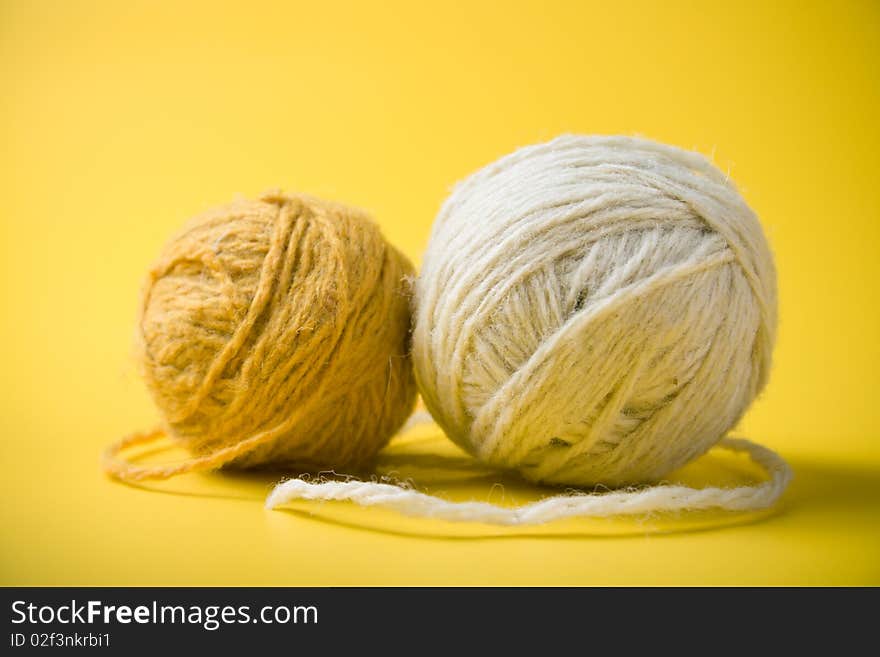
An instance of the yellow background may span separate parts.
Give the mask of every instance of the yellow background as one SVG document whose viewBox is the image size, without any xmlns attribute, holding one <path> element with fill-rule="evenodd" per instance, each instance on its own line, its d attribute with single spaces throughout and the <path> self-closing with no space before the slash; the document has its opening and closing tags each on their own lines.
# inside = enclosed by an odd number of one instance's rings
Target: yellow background
<svg viewBox="0 0 880 657">
<path fill-rule="evenodd" d="M 880 583 L 880 414 L 877 400 L 880 239 L 880 6 L 873 2 L 807 3 L 530 2 L 463 3 L 208 2 L 0 2 L 0 405 L 0 584 L 639 584 Z M 628 521 L 575 521 L 529 530 L 453 525 L 338 504 L 298 504 L 284 512 L 263 510 L 261 502 L 277 475 L 191 475 L 143 490 L 107 481 L 98 470 L 99 449 L 122 434 L 152 426 L 157 416 L 131 364 L 130 347 L 141 277 L 167 236 L 187 217 L 212 205 L 277 186 L 335 198 L 371 210 L 391 240 L 418 262 L 435 212 L 453 183 L 499 155 L 562 132 L 639 134 L 705 152 L 732 175 L 762 219 L 777 256 L 781 299 L 780 337 L 771 383 L 739 431 L 784 453 L 797 475 L 779 510 L 757 517 L 693 517 Z M 449 497 L 522 501 L 542 492 L 480 469 L 427 429 L 408 434 L 383 457 L 383 468 Z M 680 475 L 684 480 L 731 482 L 750 476 L 743 464 L 710 456 Z"/>
</svg>

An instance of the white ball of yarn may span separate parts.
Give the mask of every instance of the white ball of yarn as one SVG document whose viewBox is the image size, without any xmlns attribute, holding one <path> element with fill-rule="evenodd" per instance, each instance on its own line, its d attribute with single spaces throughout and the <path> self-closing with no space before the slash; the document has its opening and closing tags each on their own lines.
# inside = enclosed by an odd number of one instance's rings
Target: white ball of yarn
<svg viewBox="0 0 880 657">
<path fill-rule="evenodd" d="M 767 380 L 776 329 L 776 281 L 772 256 L 757 218 L 727 178 L 699 154 L 635 138 L 564 136 L 547 143 L 523 148 L 482 169 L 458 185 L 437 217 L 418 281 L 413 353 L 418 382 L 428 409 L 452 439 L 486 463 L 517 470 L 533 481 L 572 485 L 621 485 L 655 481 L 710 448 L 737 422 Z"/>
</svg>

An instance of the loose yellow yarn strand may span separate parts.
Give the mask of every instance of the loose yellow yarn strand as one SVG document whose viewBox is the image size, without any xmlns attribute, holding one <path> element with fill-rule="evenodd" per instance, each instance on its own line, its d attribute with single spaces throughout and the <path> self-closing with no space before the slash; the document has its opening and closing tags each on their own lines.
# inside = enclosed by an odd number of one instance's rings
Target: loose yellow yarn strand
<svg viewBox="0 0 880 657">
<path fill-rule="evenodd" d="M 135 433 L 125 437 L 107 447 L 102 454 L 102 467 L 106 474 L 123 481 L 134 482 L 150 479 L 166 479 L 181 474 L 209 468 L 210 466 L 202 463 L 210 460 L 214 455 L 197 458 L 192 458 L 173 464 L 158 466 L 143 466 L 135 464 L 120 456 L 120 452 L 130 447 L 141 446 L 156 442 L 167 435 L 163 429 L 156 429 L 148 432 Z"/>
<path fill-rule="evenodd" d="M 106 474 L 123 481 L 134 482 L 146 480 L 161 480 L 184 474 L 217 469 L 260 445 L 273 440 L 291 429 L 301 417 L 299 412 L 285 422 L 269 430 L 260 433 L 236 444 L 199 457 L 193 457 L 176 463 L 164 465 L 139 465 L 121 456 L 121 452 L 131 447 L 142 446 L 157 442 L 168 435 L 167 431 L 160 427 L 147 432 L 138 432 L 125 437 L 107 447 L 102 454 L 102 467 Z M 433 420 L 420 402 L 403 426 L 398 430 L 397 435 L 401 434 L 416 426 L 431 424 Z M 301 412 L 307 412 L 309 408 L 302 408 Z"/>
<path fill-rule="evenodd" d="M 235 444 L 198 457 L 193 457 L 173 464 L 150 466 L 138 465 L 120 456 L 121 451 L 130 447 L 152 443 L 168 435 L 164 429 L 156 429 L 149 432 L 132 434 L 109 446 L 103 454 L 102 465 L 106 473 L 123 481 L 139 481 L 147 479 L 166 479 L 181 474 L 217 469 L 263 444 L 270 442 L 290 429 L 300 419 L 298 414 L 283 423 Z"/>
</svg>

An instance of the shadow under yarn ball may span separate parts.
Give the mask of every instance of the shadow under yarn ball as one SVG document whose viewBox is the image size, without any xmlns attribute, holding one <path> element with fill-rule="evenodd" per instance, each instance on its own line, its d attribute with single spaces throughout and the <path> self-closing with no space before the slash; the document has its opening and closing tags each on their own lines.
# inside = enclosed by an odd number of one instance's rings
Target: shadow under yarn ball
<svg viewBox="0 0 880 657">
<path fill-rule="evenodd" d="M 767 380 L 776 330 L 776 281 L 772 256 L 758 220 L 728 179 L 699 154 L 635 138 L 567 136 L 516 151 L 476 173 L 457 186 L 436 220 L 418 283 L 413 358 L 420 389 L 432 414 L 452 439 L 488 464 L 517 469 L 530 480 L 565 485 L 623 485 L 655 481 L 712 447 L 739 419 Z"/>
<path fill-rule="evenodd" d="M 143 376 L 163 416 L 166 432 L 198 456 L 203 467 L 290 465 L 305 469 L 363 466 L 370 461 L 411 412 L 416 391 L 407 349 L 410 324 L 408 278 L 414 273 L 411 263 L 384 239 L 376 225 L 361 211 L 315 198 L 268 193 L 257 200 L 240 200 L 195 217 L 165 248 L 147 279 L 138 334 L 138 353 Z"/>
</svg>

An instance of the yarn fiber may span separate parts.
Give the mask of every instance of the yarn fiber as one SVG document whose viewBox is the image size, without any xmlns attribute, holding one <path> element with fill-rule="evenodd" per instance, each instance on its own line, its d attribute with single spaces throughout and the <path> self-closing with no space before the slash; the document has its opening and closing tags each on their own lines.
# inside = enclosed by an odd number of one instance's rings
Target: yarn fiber
<svg viewBox="0 0 880 657">
<path fill-rule="evenodd" d="M 767 381 L 777 325 L 776 279 L 772 255 L 758 220 L 729 179 L 699 154 L 637 138 L 564 136 L 543 144 L 523 148 L 482 169 L 457 186 L 436 219 L 417 284 L 413 355 L 417 382 L 430 413 L 454 441 L 486 463 L 517 470 L 532 481 L 565 485 L 626 485 L 653 482 L 714 446 L 737 422 Z"/>
<path fill-rule="evenodd" d="M 109 472 L 125 478 L 166 477 L 181 472 L 222 466 L 249 467 L 269 464 L 300 469 L 363 468 L 411 413 L 416 391 L 409 353 L 411 263 L 383 238 L 378 227 L 364 212 L 315 198 L 271 192 L 256 200 L 239 200 L 197 216 L 167 245 L 147 277 L 138 329 L 138 355 L 143 376 L 163 417 L 163 431 L 194 453 L 192 460 L 168 466 L 138 466 L 115 458 L 120 448 L 153 439 L 157 433 L 134 436 L 111 448 L 104 463 Z"/>
</svg>

